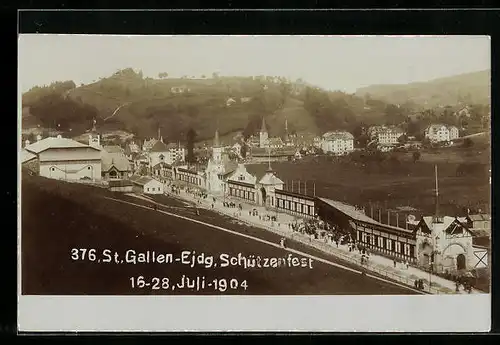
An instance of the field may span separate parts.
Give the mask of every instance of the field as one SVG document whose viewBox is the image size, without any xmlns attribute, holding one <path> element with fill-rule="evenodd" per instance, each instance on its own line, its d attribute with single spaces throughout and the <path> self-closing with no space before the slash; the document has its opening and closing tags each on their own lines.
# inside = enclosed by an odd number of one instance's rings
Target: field
<svg viewBox="0 0 500 345">
<path fill-rule="evenodd" d="M 162 214 L 151 209 L 145 209 L 102 198 L 109 196 L 140 202 L 130 197 L 113 195 L 104 190 L 93 187 L 67 183 L 23 175 L 22 184 L 22 294 L 64 294 L 71 295 L 90 294 L 220 294 L 224 292 L 208 289 L 198 292 L 187 290 L 169 291 L 131 288 L 130 277 L 168 277 L 175 282 L 184 274 L 192 277 L 203 276 L 209 281 L 215 278 L 236 278 L 240 281 L 247 280 L 247 290 L 227 290 L 225 294 L 405 294 L 412 291 L 316 261 L 312 263 L 313 268 L 292 268 L 244 269 L 236 267 L 219 268 L 189 267 L 177 262 L 172 264 L 118 264 L 71 260 L 71 248 L 95 248 L 100 253 L 107 248 L 123 254 L 128 249 L 179 254 L 183 249 L 218 257 L 222 253 L 236 255 L 241 252 L 245 255 L 255 254 L 264 257 L 281 257 L 287 254 L 284 249 L 194 223 Z M 203 209 L 196 219 L 273 242 L 278 244 L 279 237 L 264 230 L 242 226 L 229 219 Z M 194 212 L 180 203 L 166 197 L 159 197 L 167 210 L 192 217 Z M 333 261 L 332 257 L 296 243 L 289 243 L 291 248 Z"/>
<path fill-rule="evenodd" d="M 307 157 L 300 161 L 272 163 L 272 168 L 276 171 L 276 175 L 288 185 L 288 190 L 293 189 L 296 193 L 299 187 L 297 182 L 300 180 L 301 193 L 313 194 L 313 185 L 315 184 L 316 196 L 324 197 L 364 206 L 370 211 L 370 204 L 376 210 L 406 206 L 410 206 L 420 210 L 414 215 L 434 213 L 435 205 L 435 180 L 434 167 L 437 163 L 441 213 L 453 216 L 463 214 L 467 208 L 489 210 L 490 190 L 488 172 L 489 166 L 489 151 L 482 148 L 462 151 L 450 148 L 434 152 L 423 152 L 419 161 L 414 163 L 410 153 L 398 153 L 398 162 L 372 163 L 363 164 L 350 162 L 348 158 L 335 161 L 330 161 L 323 157 Z M 470 173 L 457 176 L 457 169 L 463 163 L 476 165 L 480 168 Z M 248 166 L 248 172 L 262 174 L 267 168 L 267 164 Z"/>
</svg>

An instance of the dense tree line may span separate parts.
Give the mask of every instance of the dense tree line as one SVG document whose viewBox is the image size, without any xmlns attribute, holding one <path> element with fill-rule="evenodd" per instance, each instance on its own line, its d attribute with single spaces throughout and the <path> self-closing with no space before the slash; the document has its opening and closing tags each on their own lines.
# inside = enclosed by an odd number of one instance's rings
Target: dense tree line
<svg viewBox="0 0 500 345">
<path fill-rule="evenodd" d="M 90 127 L 92 120 L 99 117 L 99 113 L 97 109 L 90 105 L 77 102 L 70 98 L 66 98 L 58 94 L 51 94 L 41 98 L 34 104 L 30 107 L 30 112 L 40 120 L 44 127 L 57 129 L 63 131 L 69 130 L 72 126 L 74 124 L 88 125 Z"/>
</svg>

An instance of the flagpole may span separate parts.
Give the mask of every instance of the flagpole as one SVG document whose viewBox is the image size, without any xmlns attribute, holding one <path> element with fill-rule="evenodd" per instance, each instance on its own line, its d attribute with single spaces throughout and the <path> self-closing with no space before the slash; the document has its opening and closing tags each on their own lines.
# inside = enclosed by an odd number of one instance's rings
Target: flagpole
<svg viewBox="0 0 500 345">
<path fill-rule="evenodd" d="M 313 185 L 313 196 L 315 197 L 316 196 L 316 192 L 315 183 Z"/>
</svg>

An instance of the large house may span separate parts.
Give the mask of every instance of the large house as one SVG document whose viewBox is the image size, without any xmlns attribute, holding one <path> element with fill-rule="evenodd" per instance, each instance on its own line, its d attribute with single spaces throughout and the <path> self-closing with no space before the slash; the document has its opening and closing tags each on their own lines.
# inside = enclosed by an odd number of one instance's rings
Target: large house
<svg viewBox="0 0 500 345">
<path fill-rule="evenodd" d="M 368 132 L 370 139 L 376 141 L 379 145 L 384 146 L 390 146 L 398 144 L 399 138 L 405 134 L 403 130 L 397 127 L 393 126 L 387 127 L 389 126 L 373 126 L 369 128 Z"/>
<path fill-rule="evenodd" d="M 352 134 L 344 131 L 332 131 L 325 133 L 322 137 L 321 146 L 322 150 L 326 153 L 332 153 L 336 155 L 343 155 L 348 154 L 354 150 L 354 138 Z"/>
<path fill-rule="evenodd" d="M 125 155 L 123 150 L 118 146 L 104 146 L 101 152 L 101 163 L 102 161 L 101 169 L 102 179 L 107 181 L 112 180 L 119 179 L 123 179 L 127 178 L 132 171 L 132 168 L 130 162 Z"/>
<path fill-rule="evenodd" d="M 37 170 L 40 176 L 56 179 L 73 180 L 87 180 L 96 181 L 101 180 L 101 153 L 99 148 L 83 144 L 74 140 L 59 136 L 57 137 L 49 137 L 38 141 L 25 147 L 23 155 L 25 162 L 30 162 L 38 166 Z"/>
<path fill-rule="evenodd" d="M 443 124 L 432 124 L 426 128 L 424 133 L 425 137 L 429 139 L 432 142 L 445 142 L 454 140 L 459 138 L 459 130 L 457 127 Z"/>
</svg>

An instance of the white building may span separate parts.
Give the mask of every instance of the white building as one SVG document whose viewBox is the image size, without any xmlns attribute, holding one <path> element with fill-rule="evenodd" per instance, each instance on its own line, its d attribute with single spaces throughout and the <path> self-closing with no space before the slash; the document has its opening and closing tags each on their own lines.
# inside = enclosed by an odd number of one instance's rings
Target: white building
<svg viewBox="0 0 500 345">
<path fill-rule="evenodd" d="M 185 149 L 178 144 L 165 144 L 161 138 L 158 142 L 157 140 L 154 145 L 150 148 L 148 153 L 149 159 L 149 164 L 151 167 L 155 166 L 160 163 L 163 163 L 171 165 L 177 162 L 183 162 L 185 159 Z"/>
<path fill-rule="evenodd" d="M 322 150 L 326 153 L 332 153 L 336 155 L 343 155 L 348 154 L 354 150 L 354 138 L 352 134 L 344 131 L 332 131 L 325 133 L 322 137 L 321 146 Z"/>
<path fill-rule="evenodd" d="M 399 128 L 395 127 L 386 127 L 376 133 L 376 138 L 379 145 L 394 145 L 398 144 L 399 140 L 399 138 L 405 134 L 403 130 Z"/>
<path fill-rule="evenodd" d="M 265 174 L 259 181 L 257 186 L 255 186 L 259 189 L 258 198 L 258 203 L 270 207 L 276 207 L 276 197 L 275 190 L 283 190 L 284 182 L 277 177 L 269 164 L 269 167 Z"/>
<path fill-rule="evenodd" d="M 39 168 L 39 175 L 48 178 L 70 180 L 87 180 L 96 181 L 101 180 L 101 153 L 99 148 L 94 147 L 80 143 L 71 139 L 59 137 L 49 137 L 38 141 L 25 147 L 26 152 L 36 156 Z"/>
<path fill-rule="evenodd" d="M 426 138 L 427 138 L 432 142 L 442 142 L 451 141 L 459 138 L 459 130 L 457 127 L 443 124 L 432 124 L 426 128 L 424 134 Z"/>
<path fill-rule="evenodd" d="M 139 176 L 135 175 L 130 178 L 130 179 L 133 184 L 137 187 L 145 194 L 164 194 L 164 184 L 161 182 L 155 179 L 145 176 Z"/>
<path fill-rule="evenodd" d="M 416 258 L 420 266 L 425 267 L 429 267 L 432 265 L 434 271 L 441 272 L 449 271 L 449 272 L 466 270 L 472 268 L 474 260 L 473 247 L 473 233 L 456 218 L 447 216 L 441 217 L 426 216 L 422 217 L 416 228 Z"/>
<path fill-rule="evenodd" d="M 222 176 L 225 172 L 224 165 L 222 158 L 223 148 L 220 143 L 218 130 L 216 130 L 215 135 L 214 142 L 212 150 L 212 156 L 209 160 L 207 164 L 206 173 L 206 187 L 208 191 L 216 193 L 222 193 L 224 188 L 224 182 Z"/>
</svg>

